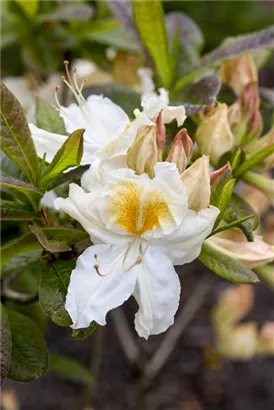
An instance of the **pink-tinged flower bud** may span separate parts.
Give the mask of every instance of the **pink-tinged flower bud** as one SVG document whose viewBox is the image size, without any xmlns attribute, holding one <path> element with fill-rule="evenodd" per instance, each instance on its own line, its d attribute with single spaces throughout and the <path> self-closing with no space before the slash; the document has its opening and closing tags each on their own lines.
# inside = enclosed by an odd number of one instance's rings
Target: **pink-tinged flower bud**
<svg viewBox="0 0 274 410">
<path fill-rule="evenodd" d="M 243 90 L 241 95 L 234 104 L 229 107 L 228 114 L 229 125 L 235 136 L 235 144 L 247 145 L 251 141 L 257 138 L 261 133 L 263 129 L 263 122 L 261 114 L 259 110 L 260 102 L 258 91 L 258 87 L 256 83 L 250 83 Z"/>
<path fill-rule="evenodd" d="M 130 148 L 127 155 L 127 163 L 130 168 L 136 171 L 137 174 L 147 173 L 149 176 L 153 176 L 153 172 L 154 167 L 157 162 L 158 158 L 158 152 L 156 140 L 156 126 L 143 126 L 140 127 L 135 140 L 133 144 Z"/>
<path fill-rule="evenodd" d="M 258 346 L 257 350 L 260 355 L 274 355 L 274 321 L 267 321 L 263 326 L 259 335 L 258 342 Z"/>
<path fill-rule="evenodd" d="M 233 135 L 230 128 L 228 121 L 228 110 L 227 105 L 222 103 L 218 103 L 216 107 L 207 114 L 204 119 L 199 125 L 197 129 L 195 137 L 198 144 L 200 150 L 202 154 L 210 155 L 210 160 L 213 164 L 217 164 L 222 155 L 233 147 Z"/>
<path fill-rule="evenodd" d="M 263 148 L 271 145 L 274 144 L 274 126 L 266 135 L 261 138 L 257 140 L 252 142 L 246 146 L 246 152 L 250 154 L 254 154 L 257 151 Z M 264 160 L 259 166 L 261 170 L 266 171 L 274 167 L 274 153 L 265 158 Z"/>
<path fill-rule="evenodd" d="M 220 252 L 238 261 L 252 269 L 262 266 L 273 261 L 274 261 L 274 247 L 265 242 L 262 237 L 258 235 L 254 235 L 254 241 L 250 242 L 248 241 L 243 233 L 237 229 L 233 229 L 215 235 L 208 239 L 208 240 L 213 247 Z"/>
<path fill-rule="evenodd" d="M 209 206 L 211 189 L 210 184 L 210 176 L 209 161 L 209 157 L 204 155 L 193 163 L 192 165 L 181 174 L 181 179 L 186 189 L 188 197 L 188 207 L 193 210 L 197 212 L 208 207 Z"/>
<path fill-rule="evenodd" d="M 158 161 L 160 161 L 162 160 L 162 156 L 163 148 L 165 143 L 166 135 L 166 131 L 163 119 L 162 112 L 160 112 L 156 119 L 156 141 L 158 152 Z"/>
<path fill-rule="evenodd" d="M 229 60 L 221 66 L 220 75 L 222 83 L 227 85 L 232 88 L 236 95 L 240 96 L 247 85 L 251 83 L 258 83 L 258 78 L 257 69 L 252 55 L 248 54 L 241 57 Z"/>
<path fill-rule="evenodd" d="M 176 164 L 178 169 L 179 173 L 181 173 L 185 170 L 190 159 L 192 155 L 193 149 L 193 142 L 189 135 L 188 136 L 187 130 L 183 128 L 177 133 L 175 137 L 169 154 L 166 160 L 168 162 L 172 162 Z"/>
<path fill-rule="evenodd" d="M 213 185 L 219 178 L 228 173 L 231 172 L 231 166 L 229 162 L 227 162 L 223 167 L 210 173 L 210 184 Z"/>
</svg>

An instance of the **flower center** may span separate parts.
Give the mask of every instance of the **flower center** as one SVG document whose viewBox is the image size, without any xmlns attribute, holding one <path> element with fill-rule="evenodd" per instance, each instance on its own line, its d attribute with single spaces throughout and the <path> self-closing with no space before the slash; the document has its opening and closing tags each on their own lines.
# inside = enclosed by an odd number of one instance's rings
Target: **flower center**
<svg viewBox="0 0 274 410">
<path fill-rule="evenodd" d="M 117 184 L 112 188 L 111 199 L 109 205 L 109 212 L 111 217 L 119 228 L 125 229 L 130 235 L 141 235 L 148 231 L 155 229 L 160 228 L 162 222 L 170 218 L 171 216 L 164 192 L 154 190 L 146 192 L 143 187 L 139 187 L 134 181 L 127 181 Z"/>
</svg>

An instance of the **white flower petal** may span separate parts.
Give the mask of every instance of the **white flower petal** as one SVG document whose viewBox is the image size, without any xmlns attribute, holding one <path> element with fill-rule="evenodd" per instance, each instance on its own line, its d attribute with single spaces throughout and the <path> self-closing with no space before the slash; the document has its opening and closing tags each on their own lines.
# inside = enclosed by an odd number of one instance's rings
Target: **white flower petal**
<svg viewBox="0 0 274 410">
<path fill-rule="evenodd" d="M 178 121 L 177 122 L 178 127 L 179 126 L 183 125 L 184 122 L 186 118 L 185 110 L 184 106 L 170 106 L 164 108 L 162 113 L 163 117 L 163 120 L 165 124 L 172 122 L 174 120 Z"/>
<path fill-rule="evenodd" d="M 123 266 L 123 262 L 127 247 L 103 245 L 96 245 L 87 248 L 77 261 L 76 268 L 72 271 L 65 306 L 73 322 L 72 327 L 76 329 L 88 327 L 92 321 L 96 321 L 99 325 L 105 325 L 106 321 L 106 314 L 115 307 L 119 306 L 130 297 L 133 292 L 136 282 L 138 270 L 138 264 L 124 273 Z"/>
<path fill-rule="evenodd" d="M 144 113 L 149 119 L 154 120 L 155 120 L 159 113 L 168 105 L 169 101 L 169 96 L 168 91 L 162 88 L 160 89 L 159 90 L 159 95 L 156 93 L 148 93 L 143 96 L 143 101 L 142 99 L 141 106 L 143 107 Z"/>
<path fill-rule="evenodd" d="M 62 106 L 60 111 L 59 113 L 60 117 L 64 120 L 65 126 L 66 129 L 69 134 L 73 132 L 77 129 L 86 129 L 87 127 L 87 121 L 83 116 L 81 111 L 78 105 L 74 103 L 66 107 Z"/>
<path fill-rule="evenodd" d="M 135 327 L 138 335 L 147 339 L 149 335 L 156 334 L 163 332 L 174 323 L 174 316 L 178 308 L 180 293 L 180 282 L 177 274 L 171 262 L 164 254 L 156 252 L 154 253 L 149 250 L 145 253 L 139 266 L 139 271 L 135 290 L 133 294 L 139 306 L 139 310 L 135 317 Z"/>
<path fill-rule="evenodd" d="M 78 221 L 89 234 L 93 243 L 98 243 L 119 244 L 123 244 L 129 239 L 123 235 L 119 235 L 107 229 L 105 224 L 102 222 L 100 212 L 101 202 L 101 198 L 99 194 L 87 193 L 80 187 L 75 184 L 70 184 L 69 194 L 69 198 L 57 198 L 54 202 L 55 208 L 63 211 Z"/>
<path fill-rule="evenodd" d="M 56 153 L 61 147 L 68 137 L 64 135 L 57 134 L 46 131 L 39 128 L 32 124 L 28 124 L 31 132 L 31 135 L 33 140 L 39 157 L 42 158 L 46 152 L 46 162 L 52 162 L 53 158 Z"/>
<path fill-rule="evenodd" d="M 154 240 L 153 245 L 162 252 L 168 255 L 176 266 L 191 262 L 199 256 L 203 242 L 211 232 L 216 219 L 219 213 L 219 209 L 211 205 L 209 208 L 201 210 L 197 214 L 194 210 L 189 210 L 184 218 L 182 223 L 178 229 L 164 238 L 164 244 L 162 244 L 163 240 Z"/>
</svg>

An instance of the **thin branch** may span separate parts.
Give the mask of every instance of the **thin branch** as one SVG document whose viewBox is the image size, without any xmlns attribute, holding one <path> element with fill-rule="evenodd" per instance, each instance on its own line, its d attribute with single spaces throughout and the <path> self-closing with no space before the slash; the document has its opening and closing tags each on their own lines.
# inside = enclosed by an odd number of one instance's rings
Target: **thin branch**
<svg viewBox="0 0 274 410">
<path fill-rule="evenodd" d="M 14 303 L 23 304 L 30 304 L 35 302 L 38 301 L 38 294 L 33 295 L 23 294 L 25 293 L 20 293 L 9 288 L 3 288 L 2 290 L 2 294 L 1 296 L 2 300 L 10 300 L 16 302 Z"/>
<path fill-rule="evenodd" d="M 180 337 L 202 305 L 206 295 L 210 289 L 215 279 L 213 275 L 210 276 L 206 275 L 199 283 L 188 300 L 186 304 L 179 313 L 174 324 L 167 333 L 159 347 L 145 368 L 142 383 L 144 389 L 148 388 L 156 377 L 166 362 L 173 351 Z"/>
<path fill-rule="evenodd" d="M 111 316 L 114 323 L 115 328 L 123 350 L 126 357 L 131 365 L 140 368 L 141 366 L 140 356 L 140 352 L 138 346 L 129 326 L 125 315 L 122 307 L 119 307 L 111 312 Z"/>
</svg>

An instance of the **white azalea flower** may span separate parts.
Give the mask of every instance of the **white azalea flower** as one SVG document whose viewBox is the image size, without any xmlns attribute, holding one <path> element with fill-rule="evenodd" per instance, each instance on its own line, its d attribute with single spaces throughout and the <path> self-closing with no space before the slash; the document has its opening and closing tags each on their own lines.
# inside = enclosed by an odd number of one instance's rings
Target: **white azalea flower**
<svg viewBox="0 0 274 410">
<path fill-rule="evenodd" d="M 91 164 L 96 156 L 102 160 L 109 160 L 118 156 L 125 155 L 132 144 L 137 134 L 140 127 L 147 126 L 154 126 L 157 117 L 162 112 L 164 124 L 176 119 L 178 125 L 182 125 L 186 117 L 184 107 L 168 107 L 169 100 L 167 90 L 160 89 L 160 96 L 154 92 L 143 96 L 143 100 L 141 104 L 143 111 L 135 110 L 135 119 L 131 121 L 121 107 L 115 104 L 109 99 L 100 95 L 91 95 L 85 100 L 82 94 L 82 89 L 85 83 L 79 86 L 76 76 L 76 68 L 72 79 L 66 63 L 67 79 L 63 78 L 64 83 L 70 88 L 77 102 L 67 107 L 61 106 L 58 99 L 58 86 L 55 93 L 57 106 L 60 115 L 64 120 L 67 135 L 62 135 L 53 133 L 43 130 L 32 124 L 30 126 L 32 136 L 38 154 L 41 158 L 46 153 L 47 162 L 51 162 L 55 154 L 72 132 L 78 129 L 85 129 L 84 138 L 84 151 L 82 159 L 82 165 Z"/>
<path fill-rule="evenodd" d="M 212 205 L 198 212 L 188 209 L 187 193 L 175 164 L 166 162 L 156 163 L 152 180 L 147 174 L 136 175 L 131 169 L 120 169 L 109 172 L 106 178 L 100 174 L 95 191 L 86 193 L 82 187 L 71 183 L 68 199 L 58 198 L 55 202 L 55 206 L 80 222 L 89 234 L 94 245 L 86 249 L 77 261 L 76 267 L 72 272 L 66 300 L 66 308 L 72 319 L 74 328 L 86 328 L 93 320 L 102 325 L 106 324 L 106 314 L 112 309 L 120 305 L 132 295 L 140 306 L 135 318 L 135 326 L 139 335 L 145 338 L 152 334 L 158 334 L 166 330 L 174 321 L 174 316 L 178 307 L 180 292 L 180 282 L 173 266 L 190 262 L 199 255 L 203 241 L 211 232 L 219 210 Z M 88 182 L 88 174 L 82 181 L 86 192 L 92 188 L 92 181 Z"/>
</svg>

